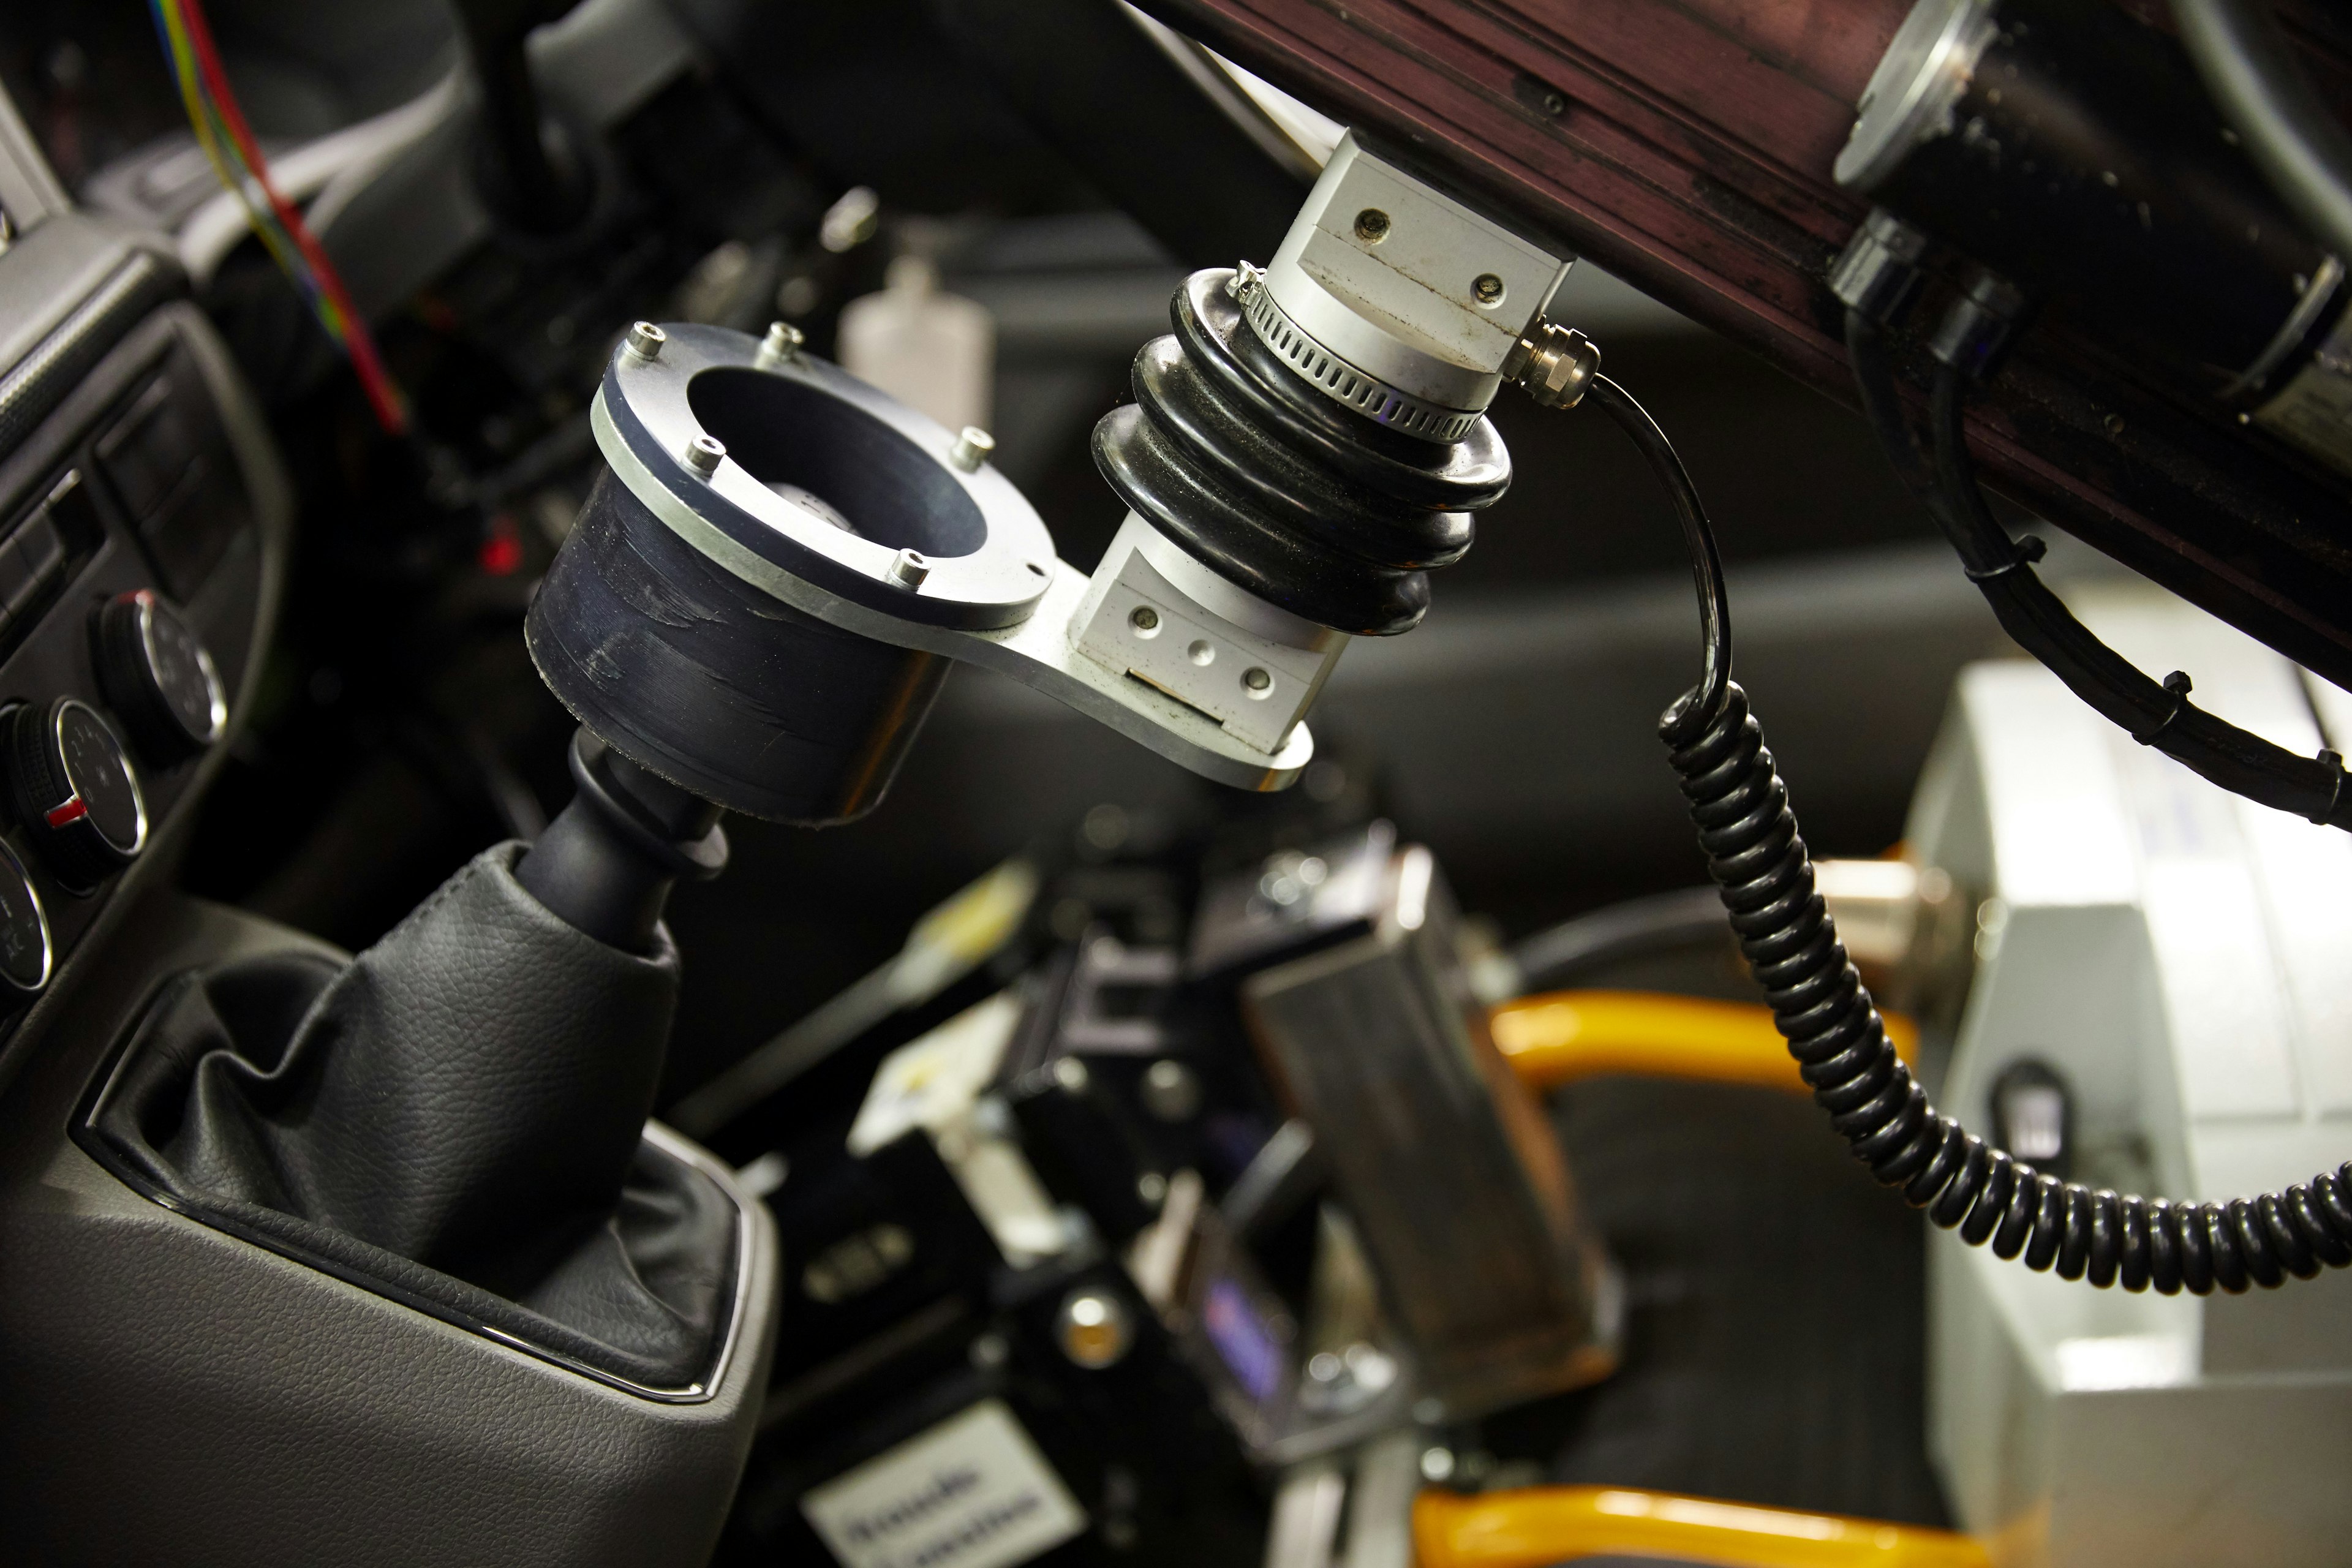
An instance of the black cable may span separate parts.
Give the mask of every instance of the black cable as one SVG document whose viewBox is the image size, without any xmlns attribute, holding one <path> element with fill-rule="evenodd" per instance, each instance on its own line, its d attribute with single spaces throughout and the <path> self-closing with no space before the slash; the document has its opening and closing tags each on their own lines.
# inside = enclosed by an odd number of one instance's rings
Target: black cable
<svg viewBox="0 0 2352 1568">
<path fill-rule="evenodd" d="M 2352 783 L 2333 752 L 2302 757 L 2193 705 L 2189 678 L 2178 670 L 2160 682 L 2147 677 L 2084 627 L 2032 570 L 2043 547 L 2032 535 L 2013 543 L 1987 506 L 1965 444 L 1965 411 L 1970 380 L 1956 367 L 1940 368 L 1931 403 L 1933 469 L 1924 464 L 1902 409 L 1881 331 L 1859 312 L 1848 312 L 1847 341 L 1865 412 L 1897 472 L 1934 515 L 2010 637 L 2060 678 L 2082 700 L 2141 742 L 2161 751 L 2222 789 L 2319 824 L 2352 830 Z"/>
<path fill-rule="evenodd" d="M 1903 409 L 1880 324 L 1862 310 L 1850 309 L 1846 313 L 1845 334 L 1850 361 L 1854 368 L 1863 411 L 1881 447 L 1906 490 L 1942 522 L 1933 472 L 1920 451 Z"/>
<path fill-rule="evenodd" d="M 2352 262 L 2352 135 L 2322 100 L 2293 58 L 2290 45 L 2263 0 L 2170 0 L 2180 38 L 2226 119 L 2280 196 L 2338 258 Z"/>
<path fill-rule="evenodd" d="M 1608 376 L 1594 374 L 1583 396 L 1600 406 L 1636 445 L 1674 503 L 1691 560 L 1701 621 L 1704 654 L 1701 681 L 1680 705 L 1692 723 L 1720 711 L 1731 690 L 1732 641 L 1728 600 L 1717 544 L 1696 487 L 1663 431 L 1634 399 Z"/>
<path fill-rule="evenodd" d="M 2187 1205 L 2094 1190 L 2040 1173 L 1937 1113 L 1894 1049 L 1874 1003 L 1838 938 L 1783 785 L 1743 690 L 1727 678 L 1731 656 L 1721 563 L 1703 507 L 1670 446 L 1632 398 L 1611 384 L 1601 405 L 1642 446 L 1684 517 L 1707 640 L 1703 679 L 1664 714 L 1659 725 L 1735 935 L 1807 1085 L 1873 1176 L 1966 1241 L 2064 1278 L 2160 1293 L 2236 1291 L 2352 1263 L 2352 1163 L 2282 1193 L 2219 1204 Z M 1974 518 L 1963 521 L 1973 543 L 1984 544 Z"/>
<path fill-rule="evenodd" d="M 1696 887 L 1624 900 L 1568 920 L 1528 936 L 1511 946 L 1508 955 L 1525 992 L 1557 989 L 1591 969 L 1627 959 L 1685 947 L 1710 939 L 1719 944 L 1724 935 L 1722 910 L 1713 887 Z"/>
</svg>

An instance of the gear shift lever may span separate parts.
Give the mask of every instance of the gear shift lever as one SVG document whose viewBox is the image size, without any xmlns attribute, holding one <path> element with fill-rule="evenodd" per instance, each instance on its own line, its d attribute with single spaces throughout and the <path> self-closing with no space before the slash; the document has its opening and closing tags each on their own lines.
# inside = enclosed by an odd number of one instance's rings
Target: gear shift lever
<svg viewBox="0 0 2352 1568">
<path fill-rule="evenodd" d="M 578 0 L 452 0 L 462 25 L 482 96 L 479 115 L 478 174 L 484 199 L 517 227 L 536 234 L 557 234 L 576 223 L 587 209 L 590 193 L 583 168 L 560 143 L 550 149 L 551 122 L 544 119 L 526 47 L 530 32 L 571 12 Z"/>
<path fill-rule="evenodd" d="M 705 880 L 723 870 L 729 851 L 718 808 L 614 752 L 583 728 L 574 738 L 570 759 L 577 794 L 514 868 L 522 888 L 570 925 L 610 945 L 633 953 L 648 951 L 672 884 L 677 879 Z"/>
<path fill-rule="evenodd" d="M 619 756 L 583 731 L 572 752 L 578 795 L 532 848 L 507 843 L 480 855 L 383 940 L 348 964 L 291 952 L 179 976 L 156 1002 L 93 1114 L 92 1131 L 133 1178 L 226 1228 L 635 1386 L 676 1389 L 706 1374 L 730 1320 L 736 1226 L 733 1205 L 702 1174 L 640 1139 L 656 1088 L 677 994 L 677 958 L 658 917 L 675 879 L 715 876 L 728 857 L 717 809 Z"/>
</svg>

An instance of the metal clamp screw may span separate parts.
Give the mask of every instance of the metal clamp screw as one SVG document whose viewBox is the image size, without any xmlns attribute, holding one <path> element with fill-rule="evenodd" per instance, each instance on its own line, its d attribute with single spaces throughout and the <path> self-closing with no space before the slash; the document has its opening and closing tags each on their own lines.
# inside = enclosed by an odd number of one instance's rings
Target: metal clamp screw
<svg viewBox="0 0 2352 1568">
<path fill-rule="evenodd" d="M 794 359 L 805 342 L 805 333 L 787 321 L 778 321 L 772 324 L 754 355 L 754 367 L 768 371 Z"/>
<path fill-rule="evenodd" d="M 708 479 L 714 474 L 726 456 L 727 449 L 724 444 L 707 433 L 693 437 L 683 449 L 682 458 L 687 467 L 699 477 Z"/>
<path fill-rule="evenodd" d="M 927 557 L 910 548 L 898 551 L 887 569 L 888 579 L 898 585 L 909 589 L 919 588 L 928 578 L 932 566 Z"/>
<path fill-rule="evenodd" d="M 626 349 L 636 357 L 646 360 L 657 358 L 667 342 L 667 335 L 662 328 L 649 321 L 638 321 L 628 329 L 625 342 Z"/>
<path fill-rule="evenodd" d="M 976 426 L 967 426 L 961 431 L 949 453 L 949 460 L 959 470 L 969 473 L 977 471 L 994 451 L 996 442 L 990 433 Z"/>
</svg>

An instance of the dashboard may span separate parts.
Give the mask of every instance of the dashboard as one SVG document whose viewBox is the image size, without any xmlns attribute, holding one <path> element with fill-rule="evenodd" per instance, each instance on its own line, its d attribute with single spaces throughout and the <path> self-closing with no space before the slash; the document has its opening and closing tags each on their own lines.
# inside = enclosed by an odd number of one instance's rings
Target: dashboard
<svg viewBox="0 0 2352 1568">
<path fill-rule="evenodd" d="M 0 386 L 0 1077 L 13 1076 L 26 1028 L 75 974 L 133 890 L 172 860 L 250 686 L 282 563 L 289 492 L 215 334 L 184 292 L 176 261 L 91 219 L 45 212 L 0 252 L 0 292 L 8 336 L 34 338 Z"/>
</svg>

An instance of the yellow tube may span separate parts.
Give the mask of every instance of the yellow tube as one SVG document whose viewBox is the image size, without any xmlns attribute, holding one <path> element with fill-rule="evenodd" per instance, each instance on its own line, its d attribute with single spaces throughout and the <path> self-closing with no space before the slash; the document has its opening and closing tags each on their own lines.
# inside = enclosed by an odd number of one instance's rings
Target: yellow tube
<svg viewBox="0 0 2352 1568">
<path fill-rule="evenodd" d="M 1494 1008 L 1488 1016 L 1493 1040 L 1524 1082 L 1539 1091 L 1600 1074 L 1623 1073 L 1752 1085 L 1808 1092 L 1765 1006 L 1641 992 L 1580 989 L 1517 999 Z M 1885 1013 L 1887 1034 L 1905 1062 L 1916 1064 L 1917 1028 L 1906 1016 Z"/>
<path fill-rule="evenodd" d="M 1621 1488 L 1561 1486 L 1463 1496 L 1440 1490 L 1424 1490 L 1415 1501 L 1413 1521 L 1418 1568 L 1539 1568 L 1591 1556 L 1654 1556 L 1724 1564 L 1726 1568 L 1989 1568 L 1983 1545 L 1969 1537 L 1943 1531 Z"/>
</svg>

